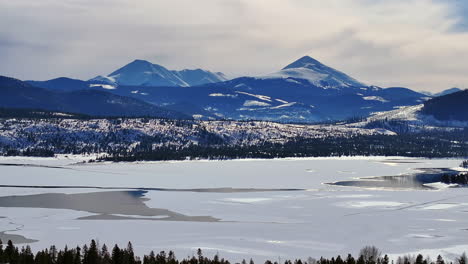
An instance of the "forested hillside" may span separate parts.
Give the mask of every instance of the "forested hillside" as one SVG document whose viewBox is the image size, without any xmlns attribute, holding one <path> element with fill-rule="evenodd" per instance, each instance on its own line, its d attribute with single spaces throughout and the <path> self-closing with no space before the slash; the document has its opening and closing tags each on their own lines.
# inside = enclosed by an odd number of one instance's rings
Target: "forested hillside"
<svg viewBox="0 0 468 264">
<path fill-rule="evenodd" d="M 434 98 L 424 103 L 424 108 L 422 109 L 422 113 L 434 116 L 436 119 L 445 121 L 452 120 L 464 121 L 468 121 L 468 90 L 462 91 Z"/>
</svg>

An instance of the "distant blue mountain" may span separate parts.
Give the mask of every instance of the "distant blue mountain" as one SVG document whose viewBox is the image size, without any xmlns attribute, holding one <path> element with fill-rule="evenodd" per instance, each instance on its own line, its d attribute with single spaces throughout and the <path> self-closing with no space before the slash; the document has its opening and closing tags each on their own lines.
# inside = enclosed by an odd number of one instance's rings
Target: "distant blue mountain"
<svg viewBox="0 0 468 264">
<path fill-rule="evenodd" d="M 227 80 L 223 73 L 212 73 L 212 72 L 200 69 L 193 70 L 171 71 L 160 65 L 143 60 L 136 60 L 119 69 L 106 76 L 98 76 L 88 81 L 91 84 L 107 84 L 116 86 L 120 85 L 139 86 L 176 86 L 185 87 L 199 85 L 209 83 L 219 82 Z"/>
<path fill-rule="evenodd" d="M 468 90 L 462 90 L 457 92 L 448 94 L 434 98 L 425 102 L 422 112 L 427 115 L 431 115 L 437 119 L 443 121 L 468 121 Z"/>
<path fill-rule="evenodd" d="M 463 90 L 459 88 L 450 88 L 448 89 L 447 89 L 437 93 L 434 93 L 426 91 L 424 91 L 420 92 L 426 95 L 431 97 L 435 97 L 442 96 L 454 93 L 461 91 Z"/>
<path fill-rule="evenodd" d="M 439 97 L 437 96 L 442 96 L 450 94 L 455 93 L 462 91 L 462 89 L 458 88 L 449 88 L 451 89 L 447 89 L 441 92 L 435 94 L 432 96 Z"/>
<path fill-rule="evenodd" d="M 103 91 L 89 89 L 64 92 L 62 91 L 56 91 L 35 87 L 28 83 L 12 78 L 0 76 L 0 107 L 9 108 L 17 108 L 40 109 L 55 111 L 84 114 L 94 116 L 125 116 L 129 117 L 140 116 L 146 116 L 164 118 L 182 119 L 192 118 L 178 112 L 162 108 L 137 99 L 118 95 Z M 72 80 L 76 85 L 80 83 Z"/>
<path fill-rule="evenodd" d="M 25 81 L 32 86 L 39 87 L 51 90 L 64 91 L 75 91 L 89 89 L 90 85 L 86 82 L 81 80 L 73 79 L 64 77 L 60 77 L 60 78 L 53 79 L 45 81 Z"/>
</svg>

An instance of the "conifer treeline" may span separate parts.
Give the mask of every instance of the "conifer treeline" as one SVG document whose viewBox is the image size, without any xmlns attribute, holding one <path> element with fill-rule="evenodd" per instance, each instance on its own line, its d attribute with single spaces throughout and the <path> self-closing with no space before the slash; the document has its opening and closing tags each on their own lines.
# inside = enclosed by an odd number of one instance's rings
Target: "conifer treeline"
<svg viewBox="0 0 468 264">
<path fill-rule="evenodd" d="M 468 185 L 468 173 L 464 172 L 457 174 L 446 174 L 442 175 L 441 180 L 442 182 L 447 184 L 451 184 Z M 460 165 L 460 167 L 464 168 L 468 168 L 468 160 L 464 160 Z"/>
<path fill-rule="evenodd" d="M 450 184 L 468 185 L 468 173 L 462 173 L 458 174 L 453 174 L 455 175 L 446 174 L 442 175 L 441 180 L 443 183 Z"/>
<path fill-rule="evenodd" d="M 312 157 L 368 156 L 398 156 L 435 158 L 446 157 L 468 157 L 468 130 L 464 131 L 459 131 L 447 133 L 426 133 L 391 135 L 359 135 L 348 138 L 331 136 L 324 138 L 296 138 L 284 143 L 261 142 L 255 145 L 193 145 L 186 147 L 173 146 L 161 148 L 152 148 L 151 140 L 139 144 L 131 150 L 121 148 L 113 151 L 109 151 L 107 156 L 101 157 L 101 160 L 114 161 L 164 160 L 203 159 L 221 159 L 258 158 Z"/>
<path fill-rule="evenodd" d="M 126 248 L 120 248 L 116 244 L 110 252 L 105 243 L 101 248 L 93 239 L 90 244 L 82 247 L 58 249 L 54 246 L 40 251 L 34 254 L 29 246 L 18 248 L 10 241 L 4 246 L 0 240 L 0 263 L 17 264 L 230 264 L 230 262 L 216 255 L 213 258 L 205 257 L 199 248 L 196 254 L 198 255 L 178 260 L 172 250 L 168 253 L 162 251 L 156 254 L 152 251 L 141 259 L 134 254 L 132 243 L 129 242 Z M 416 256 L 407 255 L 407 256 L 398 257 L 395 262 L 386 255 L 382 257 L 380 251 L 376 248 L 372 246 L 367 246 L 360 250 L 357 260 L 350 254 L 345 258 L 338 256 L 330 259 L 324 258 L 316 259 L 310 258 L 305 261 L 298 259 L 293 261 L 289 260 L 284 261 L 284 264 L 390 264 L 449 264 L 439 255 L 434 262 L 429 257 L 425 258 L 420 254 Z M 467 264 L 467 258 L 464 252 L 454 263 L 450 262 L 450 264 Z M 263 264 L 283 264 L 268 260 Z M 248 264 L 255 264 L 251 258 Z M 245 259 L 240 263 L 247 264 Z"/>
<path fill-rule="evenodd" d="M 179 160 L 188 158 L 197 159 L 271 158 L 294 157 L 341 156 L 402 156 L 435 158 L 442 157 L 468 157 L 468 128 L 447 131 L 429 130 L 415 131 L 411 132 L 408 127 L 395 121 L 369 123 L 370 128 L 378 128 L 391 126 L 393 131 L 397 131 L 398 135 L 363 135 L 359 134 L 351 135 L 331 134 L 325 137 L 314 138 L 298 136 L 290 138 L 283 134 L 276 140 L 267 139 L 267 135 L 250 138 L 250 134 L 242 133 L 235 136 L 242 140 L 237 143 L 232 143 L 232 136 L 214 133 L 201 126 L 197 126 L 195 121 L 179 120 L 157 120 L 159 126 L 177 127 L 192 130 L 194 134 L 161 134 L 149 135 L 137 133 L 131 129 L 120 127 L 124 119 L 117 119 L 105 120 L 114 129 L 104 132 L 94 129 L 99 127 L 98 122 L 94 124 L 87 124 L 93 129 L 89 130 L 70 131 L 60 125 L 63 120 L 57 119 L 46 119 L 50 126 L 47 133 L 38 133 L 33 129 L 10 130 L 15 132 L 19 142 L 4 140 L 0 140 L 0 155 L 13 156 L 45 156 L 49 157 L 55 154 L 76 154 L 109 153 L 104 159 L 116 161 L 149 160 Z M 5 122 L 3 128 L 7 130 L 16 126 L 16 122 L 11 123 Z M 151 119 L 140 119 L 141 123 L 147 123 Z"/>
<path fill-rule="evenodd" d="M 468 168 L 468 160 L 466 160 L 461 163 L 461 167 L 466 168 Z"/>
</svg>

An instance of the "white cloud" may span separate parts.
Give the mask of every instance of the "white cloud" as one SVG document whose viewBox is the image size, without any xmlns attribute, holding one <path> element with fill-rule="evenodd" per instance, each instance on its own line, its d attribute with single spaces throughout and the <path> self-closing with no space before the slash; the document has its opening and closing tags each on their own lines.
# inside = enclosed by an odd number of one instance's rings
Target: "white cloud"
<svg viewBox="0 0 468 264">
<path fill-rule="evenodd" d="M 171 68 L 200 67 L 235 75 L 263 75 L 281 68 L 296 58 L 308 54 L 367 83 L 385 86 L 404 86 L 424 90 L 439 90 L 453 86 L 468 87 L 468 33 L 454 28 L 463 23 L 462 14 L 455 12 L 457 7 L 451 0 L 230 0 L 95 0 L 0 0 L 0 73 L 26 79 L 45 79 L 60 76 L 68 76 L 87 79 L 99 74 L 105 74 L 136 58 L 147 59 Z"/>
</svg>

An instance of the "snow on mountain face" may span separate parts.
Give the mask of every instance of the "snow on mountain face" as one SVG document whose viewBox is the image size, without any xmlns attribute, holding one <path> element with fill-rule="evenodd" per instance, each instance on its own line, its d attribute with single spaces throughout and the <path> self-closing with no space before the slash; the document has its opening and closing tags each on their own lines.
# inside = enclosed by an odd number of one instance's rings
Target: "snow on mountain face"
<svg viewBox="0 0 468 264">
<path fill-rule="evenodd" d="M 142 60 L 136 60 L 115 71 L 108 76 L 116 80 L 119 85 L 138 86 L 180 86 L 185 87 L 190 85 L 187 83 L 165 67 Z"/>
<path fill-rule="evenodd" d="M 203 84 L 220 82 L 228 80 L 227 79 L 223 73 L 217 72 L 219 73 L 215 73 L 208 71 L 200 69 L 191 70 L 187 69 L 183 69 L 185 70 L 177 71 L 172 71 L 172 72 L 191 86 L 201 85 Z"/>
<path fill-rule="evenodd" d="M 88 81 L 89 83 L 96 84 L 122 85 L 127 86 L 174 86 L 185 87 L 218 82 L 225 81 L 226 77 L 221 73 L 212 73 L 212 72 L 200 69 L 192 70 L 172 71 L 160 65 L 143 60 L 136 60 L 132 62 L 106 76 L 98 76 Z"/>
<path fill-rule="evenodd" d="M 344 73 L 327 66 L 308 56 L 305 56 L 290 64 L 278 72 L 273 73 L 266 76 L 263 78 L 285 78 L 304 79 L 309 81 L 310 83 L 319 87 L 328 88 L 356 87 L 365 87 L 366 85 L 349 76 Z"/>
<path fill-rule="evenodd" d="M 113 78 L 112 77 L 99 75 L 89 80 L 90 85 L 97 85 L 101 84 L 106 85 L 113 85 L 113 86 L 117 85 L 117 83 L 115 79 Z"/>
</svg>

